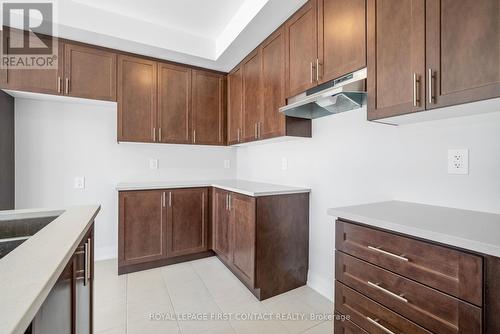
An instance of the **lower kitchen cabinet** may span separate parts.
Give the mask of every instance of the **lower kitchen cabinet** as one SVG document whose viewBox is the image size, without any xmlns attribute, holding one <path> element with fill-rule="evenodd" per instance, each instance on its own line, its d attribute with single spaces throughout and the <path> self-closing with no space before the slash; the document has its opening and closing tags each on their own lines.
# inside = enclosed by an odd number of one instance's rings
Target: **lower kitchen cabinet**
<svg viewBox="0 0 500 334">
<path fill-rule="evenodd" d="M 93 313 L 94 255 L 94 235 L 93 224 L 84 237 L 62 272 L 56 283 L 39 309 L 32 322 L 24 334 L 69 334 L 73 333 L 82 334 L 93 334 Z"/>
<path fill-rule="evenodd" d="M 178 189 L 123 191 L 119 193 L 119 253 L 118 265 L 120 274 L 167 265 L 172 263 L 190 260 L 212 254 L 208 251 L 207 236 L 208 226 L 208 188 L 189 188 L 187 189 Z"/>
<path fill-rule="evenodd" d="M 308 265 L 309 197 L 308 193 L 254 197 L 247 196 L 214 188 L 213 193 L 213 248 L 219 258 L 247 287 L 260 300 L 266 299 L 306 284 Z"/>
</svg>

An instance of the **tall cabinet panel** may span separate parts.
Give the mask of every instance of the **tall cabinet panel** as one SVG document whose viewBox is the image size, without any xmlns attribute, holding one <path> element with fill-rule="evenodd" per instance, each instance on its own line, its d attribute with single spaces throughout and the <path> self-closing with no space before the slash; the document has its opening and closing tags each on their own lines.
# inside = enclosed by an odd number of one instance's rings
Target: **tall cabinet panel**
<svg viewBox="0 0 500 334">
<path fill-rule="evenodd" d="M 156 114 L 157 92 L 157 63 L 145 59 L 119 55 L 118 60 L 118 135 L 118 141 L 147 142 L 156 141 Z"/>
<path fill-rule="evenodd" d="M 337 78 L 366 66 L 366 0 L 318 0 L 318 55 L 319 59 L 317 71 L 319 83 L 323 83 Z"/>
<path fill-rule="evenodd" d="M 189 143 L 190 139 L 190 132 L 191 94 L 191 69 L 174 65 L 163 63 L 159 63 L 158 68 L 158 141 L 165 143 Z"/>
<path fill-rule="evenodd" d="M 262 47 L 262 63 L 263 111 L 259 134 L 262 139 L 285 135 L 285 116 L 278 109 L 286 104 L 285 95 L 285 76 L 286 72 L 285 65 L 285 37 L 284 28 L 280 28 L 263 43 Z"/>
<path fill-rule="evenodd" d="M 262 109 L 262 55 L 260 50 L 256 50 L 246 59 L 243 65 L 243 110 L 244 114 L 243 121 L 243 140 L 246 141 L 257 140 L 259 137 L 259 128 L 261 119 Z"/>
<path fill-rule="evenodd" d="M 119 266 L 134 264 L 163 259 L 167 257 L 167 252 L 165 243 L 166 225 L 164 202 L 164 195 L 162 191 L 153 190 L 151 191 L 141 191 L 119 192 Z"/>
<path fill-rule="evenodd" d="M 230 145 L 239 143 L 242 139 L 243 115 L 243 80 L 241 67 L 238 67 L 231 72 L 228 76 L 228 115 L 227 129 L 228 143 Z"/>
<path fill-rule="evenodd" d="M 216 73 L 198 70 L 192 70 L 192 142 L 196 144 L 217 145 L 225 145 L 225 80 L 224 76 Z"/>
<path fill-rule="evenodd" d="M 368 30 L 368 85 L 367 89 L 368 95 L 368 116 L 370 120 L 424 110 L 425 104 L 423 100 L 425 96 L 423 92 L 425 77 L 425 0 L 410 0 L 406 1 L 394 0 L 368 0 L 367 26 Z"/>
<path fill-rule="evenodd" d="M 426 33 L 427 70 L 426 74 L 427 82 L 427 92 L 426 105 L 428 109 L 463 103 L 500 96 L 500 0 L 462 0 L 458 1 L 448 0 L 426 0 Z"/>
<path fill-rule="evenodd" d="M 286 62 L 287 68 L 286 72 L 287 78 L 287 98 L 301 93 L 317 84 L 316 66 L 318 58 L 317 55 L 317 0 L 311 0 L 292 16 L 285 24 L 286 39 L 287 45 L 286 49 L 287 55 Z"/>
<path fill-rule="evenodd" d="M 232 242 L 231 238 L 232 234 L 232 225 L 230 220 L 231 214 L 230 216 L 229 198 L 229 192 L 218 189 L 214 189 L 213 192 L 212 202 L 213 214 L 212 226 L 213 240 L 213 250 L 227 262 L 232 262 Z"/>
</svg>

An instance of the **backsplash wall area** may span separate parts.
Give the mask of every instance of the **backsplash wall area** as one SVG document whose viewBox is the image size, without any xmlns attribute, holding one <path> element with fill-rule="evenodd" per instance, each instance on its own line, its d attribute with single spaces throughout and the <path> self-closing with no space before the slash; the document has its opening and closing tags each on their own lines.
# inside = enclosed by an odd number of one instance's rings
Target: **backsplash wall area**
<svg viewBox="0 0 500 334">
<path fill-rule="evenodd" d="M 500 213 L 500 117 L 500 113 L 494 113 L 400 126 L 399 127 L 367 122 L 365 108 L 358 110 L 313 120 L 313 138 L 280 143 L 258 145 L 238 148 L 237 157 L 238 164 L 237 173 L 239 178 L 283 184 L 308 186 L 312 188 L 310 207 L 310 222 L 309 285 L 331 299 L 333 282 L 334 222 L 326 213 L 327 208 L 394 199 Z M 469 175 L 449 175 L 447 167 L 447 150 L 469 148 L 470 164 Z M 453 229 L 452 221 L 449 229 Z"/>
<path fill-rule="evenodd" d="M 16 164 L 16 209 L 41 207 L 58 208 L 65 206 L 101 203 L 102 207 L 95 224 L 96 246 L 96 259 L 117 258 L 118 195 L 114 188 L 117 182 L 138 181 L 220 179 L 235 177 L 236 154 L 234 148 L 182 145 L 116 143 L 116 105 L 91 105 L 17 98 L 15 102 Z M 74 189 L 74 177 L 85 177 L 85 189 Z M 149 169 L 149 159 L 159 159 L 159 169 Z M 231 168 L 224 169 L 224 160 L 229 160 Z"/>
</svg>

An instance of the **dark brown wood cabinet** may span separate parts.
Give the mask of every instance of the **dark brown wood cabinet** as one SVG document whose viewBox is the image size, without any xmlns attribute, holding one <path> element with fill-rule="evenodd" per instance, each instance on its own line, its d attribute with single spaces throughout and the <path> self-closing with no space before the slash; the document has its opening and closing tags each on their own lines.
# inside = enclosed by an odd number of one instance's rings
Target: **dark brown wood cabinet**
<svg viewBox="0 0 500 334">
<path fill-rule="evenodd" d="M 155 142 L 157 137 L 156 131 L 157 107 L 157 63 L 152 61 L 141 58 L 119 55 L 118 60 L 118 141 L 145 142 Z"/>
<path fill-rule="evenodd" d="M 212 224 L 212 239 L 213 237 L 212 245 L 213 249 L 222 259 L 230 264 L 233 260 L 232 252 L 233 244 L 232 235 L 233 237 L 233 227 L 231 223 L 231 217 L 229 207 L 229 192 L 218 189 L 213 189 L 212 200 L 212 211 L 213 215 Z"/>
<path fill-rule="evenodd" d="M 190 188 L 186 189 L 176 189 L 165 192 L 167 211 L 167 256 L 173 257 L 203 252 L 208 250 L 207 246 L 208 226 L 208 192 L 207 188 Z"/>
<path fill-rule="evenodd" d="M 259 129 L 262 118 L 262 105 L 263 101 L 262 96 L 262 54 L 260 49 L 257 49 L 246 58 L 242 66 L 243 84 L 243 141 L 247 142 L 259 139 Z"/>
<path fill-rule="evenodd" d="M 130 265 L 154 261 L 163 259 L 167 257 L 167 247 L 166 243 L 167 233 L 167 210 L 164 204 L 164 191 L 152 190 L 150 191 L 140 191 L 120 192 L 119 195 L 119 267 L 124 267 Z"/>
<path fill-rule="evenodd" d="M 318 59 L 317 11 L 317 10 L 317 0 L 310 0 L 285 23 L 286 43 L 286 97 L 294 96 L 304 91 L 317 85 L 317 79 L 316 66 Z"/>
<path fill-rule="evenodd" d="M 212 72 L 197 70 L 192 70 L 192 143 L 196 144 L 213 145 L 225 145 L 226 112 L 225 111 L 225 76 Z"/>
<path fill-rule="evenodd" d="M 359 69 L 366 67 L 366 0 L 318 0 L 318 48 L 317 79 L 319 83 L 327 82 Z"/>
<path fill-rule="evenodd" d="M 367 17 L 368 41 L 368 76 L 367 81 L 368 103 L 368 116 L 370 120 L 388 117 L 405 113 L 421 111 L 425 109 L 424 97 L 425 69 L 425 0 L 399 1 L 390 1 L 368 0 Z"/>
<path fill-rule="evenodd" d="M 425 105 L 429 109 L 498 97 L 500 96 L 500 0 L 484 0 L 480 1 L 468 0 L 453 1 L 435 0 L 426 0 L 426 61 L 427 93 Z"/>
<path fill-rule="evenodd" d="M 243 80 L 242 73 L 243 71 L 241 67 L 237 67 L 228 74 L 227 81 L 228 92 L 227 127 L 227 136 L 229 145 L 240 143 L 242 139 L 243 117 Z"/>
<path fill-rule="evenodd" d="M 116 84 L 117 54 L 92 47 L 66 43 L 64 45 L 64 94 L 69 96 L 100 100 L 116 101 Z"/>
<path fill-rule="evenodd" d="M 174 143 L 185 144 L 190 143 L 190 137 L 191 93 L 191 69 L 185 67 L 163 63 L 158 63 L 158 141 L 162 143 Z"/>
</svg>

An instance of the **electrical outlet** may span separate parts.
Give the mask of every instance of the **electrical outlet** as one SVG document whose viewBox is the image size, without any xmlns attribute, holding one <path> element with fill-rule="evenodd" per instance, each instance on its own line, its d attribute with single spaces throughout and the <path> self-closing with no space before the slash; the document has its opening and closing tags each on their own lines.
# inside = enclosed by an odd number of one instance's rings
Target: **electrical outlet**
<svg viewBox="0 0 500 334">
<path fill-rule="evenodd" d="M 74 188 L 77 189 L 84 189 L 85 187 L 85 177 L 75 177 L 74 182 Z"/>
<path fill-rule="evenodd" d="M 231 167 L 231 165 L 230 160 L 224 160 L 224 168 L 226 169 L 230 169 Z"/>
<path fill-rule="evenodd" d="M 468 174 L 469 170 L 469 154 L 468 149 L 449 149 L 448 152 L 448 174 L 458 174 L 463 175 Z"/>
<path fill-rule="evenodd" d="M 288 162 L 287 158 L 283 157 L 282 159 L 281 157 L 281 169 L 283 170 L 287 170 L 288 168 Z"/>
<path fill-rule="evenodd" d="M 159 167 L 159 160 L 157 159 L 150 159 L 149 161 L 149 165 L 150 169 L 158 169 Z"/>
</svg>

